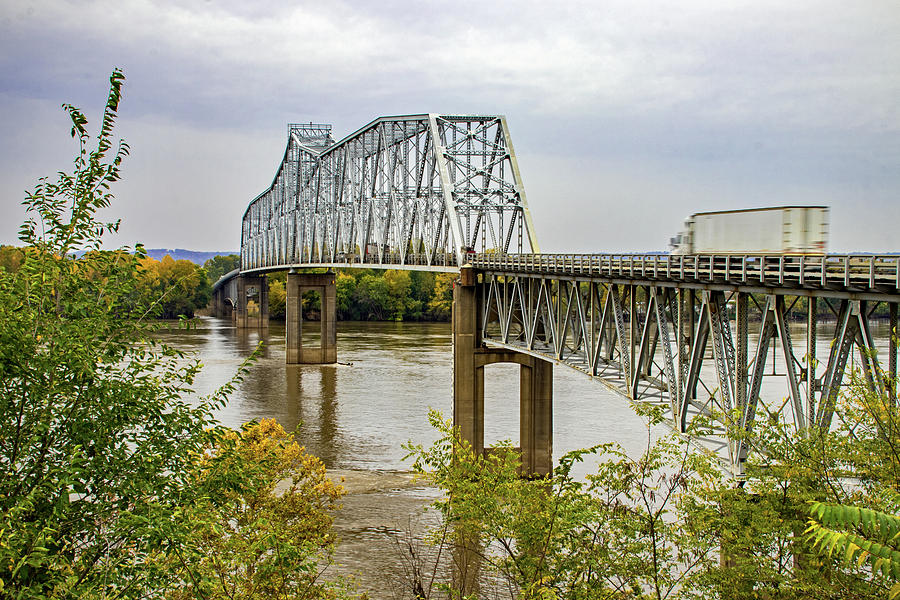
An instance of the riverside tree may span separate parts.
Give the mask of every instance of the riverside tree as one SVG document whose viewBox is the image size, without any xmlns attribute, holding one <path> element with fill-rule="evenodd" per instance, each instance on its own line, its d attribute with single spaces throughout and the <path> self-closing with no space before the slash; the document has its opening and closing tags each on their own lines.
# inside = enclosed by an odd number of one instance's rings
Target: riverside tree
<svg viewBox="0 0 900 600">
<path fill-rule="evenodd" d="M 146 257 L 142 249 L 103 251 L 102 238 L 118 229 L 118 222 L 100 222 L 96 212 L 109 206 L 129 146 L 112 138 L 124 76 L 118 69 L 110 76 L 110 88 L 99 131 L 93 147 L 83 113 L 72 105 L 63 105 L 72 121 L 71 135 L 79 145 L 72 173 L 60 173 L 55 181 L 42 178 L 24 200 L 27 217 L 19 232 L 24 248 L 0 272 L 0 598 L 66 598 L 231 597 L 240 589 L 242 598 L 303 598 L 330 595 L 316 577 L 332 545 L 329 510 L 334 507 L 341 490 L 326 480 L 321 465 L 303 453 L 282 430 L 270 424 L 251 426 L 240 436 L 217 425 L 212 416 L 238 382 L 236 378 L 208 397 L 196 398 L 191 385 L 200 368 L 198 361 L 153 340 L 153 304 L 141 292 L 140 261 Z M 290 474 L 286 491 L 275 498 L 275 482 Z M 207 559 L 211 548 L 217 549 L 216 561 Z M 254 566 L 256 575 L 241 569 Z"/>
<path fill-rule="evenodd" d="M 855 377 L 837 400 L 833 422 L 827 429 L 811 427 L 803 436 L 764 407 L 753 434 L 746 437 L 751 449 L 746 475 L 739 482 L 723 474 L 714 459 L 691 445 L 689 438 L 671 434 L 655 440 L 649 434 L 643 454 L 633 458 L 613 443 L 564 455 L 550 480 L 527 480 L 520 477 L 517 454 L 508 442 L 484 456 L 477 456 L 450 424 L 434 413 L 430 419 L 441 435 L 431 448 L 410 447 L 415 469 L 447 493 L 435 503 L 445 520 L 431 537 L 440 546 L 458 544 L 498 581 L 510 598 L 596 599 L 655 598 L 875 599 L 900 597 L 900 405 L 889 395 L 894 384 L 880 372 L 872 380 L 885 382 L 878 392 L 864 376 Z M 440 570 L 426 565 L 415 572 L 434 574 L 410 587 L 434 598 L 442 588 L 474 592 L 467 580 L 453 582 L 439 579 Z M 599 468 L 584 481 L 572 480 L 571 465 L 589 452 L 598 453 Z M 643 409 L 649 427 L 656 427 L 663 418 L 658 409 Z M 443 548 L 442 556 L 453 554 L 453 548 Z"/>
</svg>

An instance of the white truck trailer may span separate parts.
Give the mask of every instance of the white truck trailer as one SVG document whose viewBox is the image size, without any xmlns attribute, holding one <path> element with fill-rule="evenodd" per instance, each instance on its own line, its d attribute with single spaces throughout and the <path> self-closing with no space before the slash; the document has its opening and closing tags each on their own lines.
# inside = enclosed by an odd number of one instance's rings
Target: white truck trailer
<svg viewBox="0 0 900 600">
<path fill-rule="evenodd" d="M 686 219 L 684 230 L 670 240 L 671 254 L 774 254 L 811 255 L 825 254 L 827 250 L 828 222 L 828 206 L 785 206 L 750 209 L 696 213 Z"/>
</svg>

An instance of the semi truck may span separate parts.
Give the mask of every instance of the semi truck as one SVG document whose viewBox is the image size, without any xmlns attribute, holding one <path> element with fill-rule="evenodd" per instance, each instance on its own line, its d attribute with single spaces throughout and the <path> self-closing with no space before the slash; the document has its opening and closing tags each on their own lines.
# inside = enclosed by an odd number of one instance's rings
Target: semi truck
<svg viewBox="0 0 900 600">
<path fill-rule="evenodd" d="M 749 209 L 695 213 L 685 220 L 684 230 L 669 241 L 671 254 L 763 254 L 818 255 L 825 254 L 827 250 L 828 224 L 828 206 L 783 206 Z"/>
</svg>

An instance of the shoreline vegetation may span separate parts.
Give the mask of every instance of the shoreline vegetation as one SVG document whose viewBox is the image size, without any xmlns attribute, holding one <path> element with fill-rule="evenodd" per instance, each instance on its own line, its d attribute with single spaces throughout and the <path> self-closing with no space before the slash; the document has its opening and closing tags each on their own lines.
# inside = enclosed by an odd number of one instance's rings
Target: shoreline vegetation
<svg viewBox="0 0 900 600">
<path fill-rule="evenodd" d="M 394 270 L 364 269 L 336 269 L 338 319 L 344 321 L 450 321 L 453 274 Z M 208 260 L 201 266 L 185 259 L 176 260 L 167 255 L 158 260 L 151 257 L 111 251 L 96 250 L 92 252 L 112 252 L 134 261 L 139 285 L 135 291 L 136 300 L 153 302 L 151 317 L 163 320 L 190 318 L 207 308 L 211 295 L 212 284 L 222 275 L 236 268 L 239 263 L 239 255 L 221 255 Z M 275 321 L 284 320 L 286 272 L 269 274 L 269 317 Z M 0 246 L 0 268 L 10 273 L 16 272 L 32 250 L 26 247 Z M 311 293 L 303 297 L 304 318 L 316 320 L 320 309 L 318 295 Z M 255 307 L 251 300 L 250 311 Z"/>
</svg>

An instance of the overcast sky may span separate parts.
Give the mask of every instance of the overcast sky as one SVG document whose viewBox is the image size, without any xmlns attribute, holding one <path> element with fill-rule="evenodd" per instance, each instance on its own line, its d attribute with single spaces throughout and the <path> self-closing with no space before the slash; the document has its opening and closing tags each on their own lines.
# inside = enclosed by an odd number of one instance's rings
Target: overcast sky
<svg viewBox="0 0 900 600">
<path fill-rule="evenodd" d="M 5 0 L 0 8 L 0 243 L 16 243 L 23 194 L 40 176 L 69 168 L 75 148 L 60 103 L 80 105 L 96 127 L 114 66 L 127 74 L 117 133 L 132 145 L 113 212 L 124 219 L 118 243 L 201 250 L 235 250 L 240 244 L 240 218 L 248 202 L 269 185 L 284 151 L 287 122 L 331 122 L 339 139 L 378 116 L 427 112 L 506 114 L 543 251 L 661 251 L 687 215 L 698 211 L 792 204 L 825 204 L 831 207 L 831 251 L 900 251 L 900 4 L 895 0 L 812 2 L 792 0 L 642 2 L 636 1 L 357 1 L 299 2 L 247 0 L 97 2 Z"/>
</svg>

